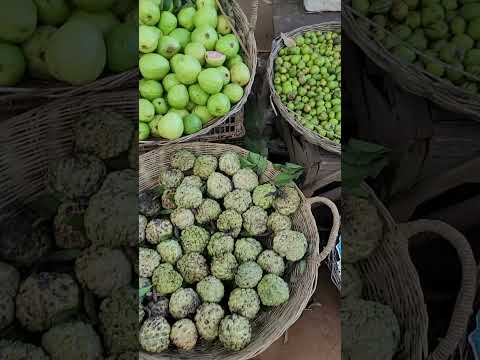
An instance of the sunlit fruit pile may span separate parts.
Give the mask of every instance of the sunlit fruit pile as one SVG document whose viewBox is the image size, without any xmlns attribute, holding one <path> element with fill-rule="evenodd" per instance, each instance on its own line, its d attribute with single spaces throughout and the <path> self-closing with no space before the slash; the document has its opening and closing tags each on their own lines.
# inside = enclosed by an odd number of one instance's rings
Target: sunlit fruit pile
<svg viewBox="0 0 480 360">
<path fill-rule="evenodd" d="M 341 136 L 341 35 L 336 32 L 324 32 L 310 31 L 296 38 L 291 43 L 287 40 L 287 46 L 281 49 L 275 62 L 274 86 L 277 94 L 285 106 L 297 115 L 296 119 L 300 124 L 322 136 L 339 143 Z"/>
<path fill-rule="evenodd" d="M 352 7 L 359 12 L 369 17 L 376 25 L 371 25 L 375 38 L 379 41 L 397 57 L 408 63 L 413 63 L 435 76 L 441 77 L 455 85 L 459 86 L 472 93 L 478 93 L 478 81 L 468 75 L 480 76 L 480 3 L 476 1 L 464 0 L 403 0 L 353 0 Z"/>
<path fill-rule="evenodd" d="M 240 41 L 232 32 L 230 19 L 220 14 L 215 0 L 184 1 L 182 8 L 174 8 L 171 1 L 141 0 L 139 4 L 139 47 L 140 55 L 139 66 L 142 77 L 139 84 L 140 97 L 139 102 L 139 139 L 160 138 L 171 140 L 196 133 L 213 119 L 227 115 L 234 104 L 238 103 L 244 96 L 244 87 L 249 83 L 251 74 L 240 53 Z"/>
<path fill-rule="evenodd" d="M 98 79 L 104 72 L 119 73 L 135 68 L 137 64 L 136 45 L 138 41 L 137 19 L 138 10 L 135 0 L 3 0 L 0 3 L 0 86 L 11 86 L 16 85 L 26 78 L 49 80 L 54 79 L 74 85 L 82 85 Z"/>
</svg>

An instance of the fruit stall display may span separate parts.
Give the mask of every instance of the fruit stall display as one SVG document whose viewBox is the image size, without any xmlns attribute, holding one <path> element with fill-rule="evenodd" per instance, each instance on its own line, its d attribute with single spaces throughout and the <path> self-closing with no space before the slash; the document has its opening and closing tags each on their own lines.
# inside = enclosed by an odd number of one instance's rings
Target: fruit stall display
<svg viewBox="0 0 480 360">
<path fill-rule="evenodd" d="M 273 101 L 284 118 L 311 143 L 321 146 L 328 150 L 336 153 L 340 153 L 341 125 L 341 43 L 340 24 L 334 22 L 299 28 L 276 39 L 271 53 L 268 74 Z"/>
<path fill-rule="evenodd" d="M 139 270 L 141 303 L 139 340 L 143 351 L 140 358 L 147 358 L 146 353 L 175 357 L 181 350 L 185 358 L 206 359 L 249 359 L 259 354 L 278 338 L 298 319 L 313 293 L 319 265 L 329 254 L 335 245 L 339 224 L 339 213 L 332 201 L 322 198 L 306 199 L 285 171 L 277 171 L 265 158 L 232 145 L 201 143 L 192 143 L 166 146 L 140 156 L 139 204 L 140 244 Z M 324 250 L 320 249 L 319 236 L 311 210 L 312 203 L 326 204 L 333 212 L 334 224 Z"/>
<path fill-rule="evenodd" d="M 135 81 L 138 61 L 136 48 L 138 40 L 136 0 L 57 0 L 53 1 L 39 0 L 5 0 L 0 3 L 0 86 L 6 87 L 9 93 L 35 91 L 35 96 L 54 93 L 66 95 L 68 89 L 74 92 L 81 88 L 90 89 L 97 87 L 104 89 L 118 87 L 130 80 Z"/>
<path fill-rule="evenodd" d="M 480 116 L 479 90 L 480 86 L 480 2 L 465 0 L 353 0 L 344 6 L 344 23 L 347 33 L 367 55 L 381 67 L 394 76 L 398 83 L 408 91 L 431 99 L 440 105 L 457 112 Z"/>
<path fill-rule="evenodd" d="M 141 0 L 139 4 L 139 68 L 141 75 L 139 83 L 139 140 L 153 143 L 187 141 L 206 133 L 239 111 L 248 97 L 255 73 L 256 61 L 255 41 L 246 18 L 239 6 L 234 2 L 223 2 L 211 0 L 184 1 L 183 5 L 176 9 L 169 6 L 167 1 Z"/>
</svg>

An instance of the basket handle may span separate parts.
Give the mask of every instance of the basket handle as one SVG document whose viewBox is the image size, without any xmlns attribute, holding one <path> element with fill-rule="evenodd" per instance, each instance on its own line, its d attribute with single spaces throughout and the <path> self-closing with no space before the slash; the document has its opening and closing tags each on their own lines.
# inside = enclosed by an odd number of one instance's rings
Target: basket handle
<svg viewBox="0 0 480 360">
<path fill-rule="evenodd" d="M 450 324 L 445 337 L 441 340 L 439 344 L 427 358 L 429 360 L 446 360 L 455 350 L 459 342 L 464 335 L 473 308 L 473 304 L 476 288 L 476 266 L 474 257 L 470 246 L 466 238 L 457 230 L 451 226 L 439 220 L 420 220 L 402 224 L 399 225 L 400 231 L 409 239 L 415 235 L 421 233 L 430 232 L 439 235 L 445 239 L 454 247 L 461 262 L 462 268 L 462 282 L 460 291 L 458 295 Z"/>
<path fill-rule="evenodd" d="M 334 202 L 327 198 L 323 197 L 313 197 L 306 200 L 311 209 L 314 204 L 320 203 L 329 207 L 332 213 L 333 217 L 333 223 L 327 243 L 323 250 L 319 252 L 317 262 L 318 268 L 322 261 L 327 258 L 334 248 L 337 240 L 340 227 L 341 219 L 338 209 Z"/>
</svg>

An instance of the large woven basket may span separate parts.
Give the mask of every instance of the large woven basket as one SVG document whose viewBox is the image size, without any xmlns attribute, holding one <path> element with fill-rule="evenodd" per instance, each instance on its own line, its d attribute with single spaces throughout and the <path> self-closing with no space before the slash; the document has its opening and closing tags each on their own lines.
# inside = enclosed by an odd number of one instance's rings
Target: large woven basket
<svg viewBox="0 0 480 360">
<path fill-rule="evenodd" d="M 391 306 L 398 319 L 402 335 L 400 346 L 395 358 L 400 360 L 446 360 L 453 355 L 465 333 L 469 318 L 472 312 L 472 306 L 476 289 L 476 266 L 472 251 L 468 242 L 462 234 L 452 227 L 440 221 L 426 220 L 421 220 L 409 223 L 396 224 L 388 211 L 368 186 L 364 185 L 364 189 L 368 194 L 371 201 L 376 207 L 384 224 L 385 232 L 384 241 L 376 251 L 365 261 L 359 263 L 359 267 L 365 281 L 367 298 L 386 304 Z M 420 281 L 416 270 L 409 255 L 409 240 L 421 233 L 433 233 L 437 234 L 449 242 L 457 252 L 462 268 L 462 282 L 448 330 L 444 338 L 440 340 L 439 345 L 433 350 L 428 349 L 428 316 Z"/>
<path fill-rule="evenodd" d="M 273 40 L 272 49 L 269 60 L 268 69 L 268 77 L 271 95 L 274 105 L 279 111 L 283 118 L 299 133 L 310 143 L 320 146 L 328 151 L 335 153 L 340 154 L 342 146 L 327 138 L 322 136 L 300 124 L 296 119 L 297 115 L 288 109 L 283 103 L 277 93 L 273 82 L 274 76 L 274 69 L 275 61 L 281 49 L 285 47 L 282 35 Z M 340 22 L 326 22 L 320 24 L 305 26 L 283 35 L 289 38 L 295 38 L 309 31 L 341 31 L 341 26 Z"/>
<path fill-rule="evenodd" d="M 298 262 L 288 270 L 290 278 L 289 283 L 291 292 L 289 302 L 262 314 L 252 323 L 252 342 L 244 349 L 238 352 L 233 352 L 226 350 L 218 343 L 202 343 L 190 353 L 170 351 L 155 355 L 146 353 L 140 353 L 140 358 L 149 360 L 168 359 L 193 359 L 204 360 L 208 359 L 237 360 L 251 359 L 266 349 L 277 339 L 299 318 L 316 288 L 318 269 L 321 264 L 328 256 L 334 247 L 339 228 L 340 219 L 336 206 L 329 200 L 325 198 L 315 198 L 307 199 L 299 192 L 301 199 L 301 205 L 295 214 L 292 220 L 295 229 L 304 233 L 309 241 L 309 247 L 304 267 Z M 197 155 L 208 154 L 219 156 L 227 150 L 236 152 L 241 155 L 247 155 L 248 151 L 232 145 L 203 143 L 191 143 L 164 147 L 140 156 L 139 165 L 139 187 L 140 191 L 158 186 L 158 177 L 161 170 L 169 167 L 171 154 L 180 149 L 186 149 Z M 320 251 L 320 240 L 314 218 L 311 211 L 311 206 L 315 203 L 323 203 L 331 209 L 334 219 L 334 224 L 325 247 Z M 268 179 L 273 178 L 277 173 L 270 162 L 264 176 Z"/>
<path fill-rule="evenodd" d="M 200 131 L 188 136 L 184 136 L 176 140 L 154 139 L 140 142 L 142 147 L 147 146 L 151 147 L 169 144 L 188 142 L 195 140 L 211 132 L 213 128 L 223 124 L 228 119 L 236 115 L 242 109 L 246 102 L 251 91 L 256 73 L 257 61 L 257 51 L 256 42 L 254 34 L 257 18 L 258 4 L 259 0 L 252 0 L 252 13 L 249 21 L 237 1 L 233 0 L 216 0 L 221 13 L 227 16 L 230 21 L 234 33 L 239 37 L 242 56 L 246 65 L 249 67 L 251 75 L 249 83 L 244 87 L 244 94 L 241 100 L 231 108 L 230 112 L 223 117 L 213 119 L 206 124 Z"/>
<path fill-rule="evenodd" d="M 478 120 L 480 119 L 480 94 L 473 94 L 453 84 L 446 80 L 433 75 L 417 66 L 406 63 L 397 58 L 378 41 L 374 37 L 373 31 L 377 25 L 365 17 L 354 10 L 351 6 L 351 0 L 342 2 L 342 20 L 343 28 L 347 34 L 363 51 L 373 62 L 390 74 L 398 84 L 401 87 L 408 92 L 429 99 L 443 108 L 459 113 L 471 115 Z M 480 81 L 480 78 L 464 73 L 464 74 Z M 445 68 L 450 68 L 450 65 L 442 63 Z M 415 50 L 417 54 L 421 53 Z"/>
</svg>

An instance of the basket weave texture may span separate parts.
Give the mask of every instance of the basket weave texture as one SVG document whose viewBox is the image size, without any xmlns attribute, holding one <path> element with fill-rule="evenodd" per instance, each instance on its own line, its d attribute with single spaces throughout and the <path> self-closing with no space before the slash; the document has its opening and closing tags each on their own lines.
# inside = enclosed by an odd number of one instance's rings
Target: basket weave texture
<svg viewBox="0 0 480 360">
<path fill-rule="evenodd" d="M 356 43 L 369 58 L 381 68 L 391 75 L 400 87 L 409 92 L 428 99 L 444 108 L 458 113 L 472 115 L 476 120 L 480 120 L 480 94 L 473 94 L 457 86 L 446 80 L 436 76 L 415 65 L 406 63 L 393 55 L 385 46 L 375 39 L 373 31 L 376 25 L 373 22 L 357 12 L 351 6 L 351 0 L 342 3 L 342 20 L 343 28 L 348 36 Z M 468 74 L 463 71 L 463 74 L 479 81 L 480 79 L 472 74 Z M 415 49 L 412 49 L 416 54 L 428 57 Z M 447 69 L 452 67 L 435 59 L 436 61 L 441 63 Z"/>
<path fill-rule="evenodd" d="M 301 198 L 301 205 L 292 218 L 293 228 L 304 233 L 309 243 L 304 267 L 298 262 L 286 269 L 289 277 L 290 297 L 288 303 L 271 309 L 270 311 L 261 313 L 252 323 L 252 342 L 244 349 L 235 353 L 224 349 L 218 342 L 212 343 L 202 343 L 191 352 L 187 353 L 172 351 L 156 354 L 140 353 L 140 358 L 148 360 L 169 359 L 199 359 L 245 360 L 253 358 L 265 350 L 276 340 L 299 318 L 316 288 L 318 269 L 323 260 L 327 258 L 335 245 L 339 228 L 340 220 L 337 208 L 330 200 L 323 198 L 306 199 L 297 188 Z M 207 154 L 219 156 L 226 151 L 233 151 L 245 156 L 249 152 L 234 145 L 203 143 L 190 143 L 186 144 L 163 147 L 140 156 L 139 163 L 139 191 L 153 188 L 159 185 L 158 177 L 161 171 L 170 166 L 170 156 L 179 149 L 189 150 L 196 155 Z M 315 221 L 310 208 L 315 203 L 322 203 L 330 207 L 334 218 L 334 224 L 327 243 L 320 252 L 320 241 Z M 275 178 L 278 173 L 270 162 L 264 176 L 264 180 Z"/>
<path fill-rule="evenodd" d="M 368 186 L 364 185 L 364 189 L 368 194 L 372 204 L 376 206 L 385 228 L 384 240 L 380 246 L 369 258 L 359 263 L 359 267 L 365 281 L 367 298 L 390 306 L 397 317 L 402 334 L 401 343 L 395 359 L 422 360 L 447 360 L 453 355 L 465 332 L 472 309 L 476 286 L 476 266 L 472 251 L 466 238 L 455 229 L 441 221 L 423 220 L 401 224 L 396 224 L 389 212 Z M 462 283 L 447 333 L 432 352 L 428 347 L 428 314 L 418 274 L 410 257 L 409 250 L 409 240 L 422 233 L 436 233 L 449 242 L 455 249 L 462 266 Z"/>
<path fill-rule="evenodd" d="M 273 82 L 275 61 L 281 49 L 285 47 L 282 36 L 278 36 L 273 42 L 268 67 L 268 76 L 271 95 L 274 104 L 284 119 L 299 133 L 309 142 L 315 145 L 319 146 L 332 153 L 341 154 L 341 145 L 327 138 L 322 136 L 300 124 L 296 119 L 297 115 L 291 111 L 285 106 L 276 92 L 275 87 Z M 326 22 L 320 24 L 305 26 L 283 35 L 289 38 L 295 38 L 309 31 L 340 31 L 342 25 L 338 22 Z"/>
</svg>

